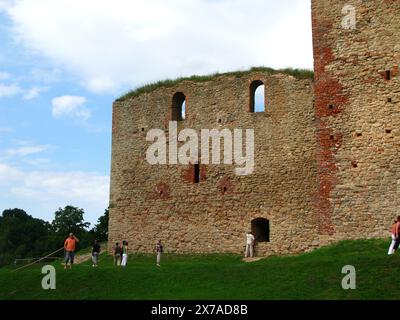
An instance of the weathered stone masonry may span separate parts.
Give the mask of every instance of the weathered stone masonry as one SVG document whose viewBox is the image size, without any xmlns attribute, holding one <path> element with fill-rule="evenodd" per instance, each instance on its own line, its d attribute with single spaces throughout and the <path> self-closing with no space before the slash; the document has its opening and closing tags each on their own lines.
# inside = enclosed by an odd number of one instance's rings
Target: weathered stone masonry
<svg viewBox="0 0 400 320">
<path fill-rule="evenodd" d="M 292 253 L 306 251 L 339 239 L 387 236 L 387 230 L 399 207 L 400 176 L 399 141 L 400 75 L 398 69 L 400 61 L 400 1 L 346 1 L 314 0 L 312 4 L 315 80 L 299 80 L 289 75 L 255 72 L 240 76 L 223 75 L 206 82 L 183 81 L 172 87 L 162 87 L 123 101 L 116 101 L 113 106 L 113 128 L 109 243 L 128 239 L 132 252 L 152 252 L 156 239 L 162 239 L 167 250 L 171 252 L 242 252 L 244 244 L 244 233 L 251 228 L 251 221 L 261 217 L 269 221 L 269 241 L 259 243 L 257 250 L 260 255 Z M 147 131 L 155 127 L 168 131 L 173 97 L 179 91 L 186 96 L 186 120 L 179 122 L 179 129 L 188 128 L 199 129 L 250 128 L 255 130 L 255 172 L 249 176 L 236 176 L 231 165 L 199 165 L 200 183 L 194 183 L 194 166 L 170 165 L 152 166 L 145 160 L 145 153 L 150 143 L 145 140 Z M 266 109 L 264 113 L 249 112 L 251 97 L 251 84 L 260 80 L 265 86 Z M 356 10 L 357 29 L 342 29 L 341 22 L 343 17 L 342 9 L 345 4 L 352 4 Z"/>
<path fill-rule="evenodd" d="M 399 214 L 400 166 L 399 149 L 400 139 L 400 80 L 398 70 L 400 62 L 400 1 L 387 1 L 366 0 L 348 1 L 312 0 L 315 77 L 315 101 L 317 137 L 318 146 L 317 153 L 319 184 L 316 202 L 316 212 L 320 220 L 320 233 L 327 236 L 328 240 L 387 236 L 392 219 Z M 346 5 L 353 5 L 356 15 L 356 29 L 344 29 L 341 24 L 343 16 L 342 9 Z M 385 78 L 389 72 L 390 80 Z"/>
</svg>

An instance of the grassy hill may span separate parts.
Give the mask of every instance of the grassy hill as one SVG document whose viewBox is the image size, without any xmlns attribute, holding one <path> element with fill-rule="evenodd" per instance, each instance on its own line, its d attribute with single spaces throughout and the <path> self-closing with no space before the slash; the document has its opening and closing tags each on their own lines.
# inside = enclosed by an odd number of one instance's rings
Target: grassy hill
<svg viewBox="0 0 400 320">
<path fill-rule="evenodd" d="M 57 271 L 57 289 L 48 291 L 41 289 L 41 265 L 12 273 L 8 268 L 0 268 L 0 299 L 174 299 L 335 299 L 400 299 L 400 282 L 398 278 L 400 263 L 400 255 L 387 257 L 388 240 L 364 240 L 362 241 L 345 241 L 335 245 L 319 249 L 311 253 L 287 257 L 272 257 L 252 263 L 244 263 L 238 255 L 164 255 L 160 269 L 155 266 L 155 256 L 131 255 L 126 269 L 113 267 L 111 257 L 102 254 L 99 269 L 92 268 L 89 261 L 77 266 L 71 270 L 64 270 L 59 263 L 55 264 Z M 353 265 L 357 271 L 357 290 L 346 290 L 341 289 L 341 281 L 344 276 L 341 272 L 344 265 Z"/>
</svg>

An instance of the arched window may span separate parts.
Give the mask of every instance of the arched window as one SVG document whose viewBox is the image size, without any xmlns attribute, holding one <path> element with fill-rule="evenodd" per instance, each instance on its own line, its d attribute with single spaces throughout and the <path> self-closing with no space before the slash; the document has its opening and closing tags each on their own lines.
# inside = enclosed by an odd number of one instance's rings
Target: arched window
<svg viewBox="0 0 400 320">
<path fill-rule="evenodd" d="M 186 97 L 182 92 L 178 92 L 174 94 L 172 101 L 172 105 L 171 120 L 174 121 L 181 121 L 185 120 L 186 112 Z"/>
<path fill-rule="evenodd" d="M 264 112 L 265 110 L 265 87 L 264 83 L 260 80 L 256 80 L 251 83 L 250 88 L 250 100 L 249 111 L 254 113 L 259 112 Z"/>
<path fill-rule="evenodd" d="M 270 229 L 269 220 L 268 220 L 264 218 L 257 218 L 251 221 L 251 230 L 257 242 L 269 242 L 270 240 Z"/>
</svg>

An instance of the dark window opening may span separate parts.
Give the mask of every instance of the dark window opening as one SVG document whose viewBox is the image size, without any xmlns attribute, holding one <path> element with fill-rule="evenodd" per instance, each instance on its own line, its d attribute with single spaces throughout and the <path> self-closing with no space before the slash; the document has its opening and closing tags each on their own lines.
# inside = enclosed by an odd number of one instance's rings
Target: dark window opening
<svg viewBox="0 0 400 320">
<path fill-rule="evenodd" d="M 392 98 L 388 98 L 387 101 L 389 103 L 391 103 L 392 102 Z"/>
<path fill-rule="evenodd" d="M 249 111 L 253 113 L 264 112 L 265 112 L 265 87 L 264 83 L 260 80 L 256 80 L 251 83 L 250 88 L 250 100 Z"/>
<path fill-rule="evenodd" d="M 171 120 L 174 121 L 181 121 L 185 120 L 186 114 L 186 97 L 182 92 L 178 92 L 174 94 L 172 101 L 172 109 Z"/>
<path fill-rule="evenodd" d="M 332 140 L 334 140 L 334 135 L 331 135 L 330 138 Z"/>
<path fill-rule="evenodd" d="M 358 166 L 358 165 L 354 160 L 352 163 L 353 168 L 357 168 Z"/>
<path fill-rule="evenodd" d="M 389 70 L 388 69 L 385 73 L 385 79 L 387 80 L 391 80 L 391 71 Z"/>
<path fill-rule="evenodd" d="M 227 187 L 225 185 L 223 188 L 223 193 L 226 193 L 227 191 Z"/>
<path fill-rule="evenodd" d="M 329 107 L 329 109 L 332 109 L 330 110 L 334 109 L 334 105 L 330 104 Z"/>
<path fill-rule="evenodd" d="M 194 164 L 194 183 L 199 183 L 200 181 L 200 165 L 198 164 Z"/>
<path fill-rule="evenodd" d="M 387 129 L 385 130 L 387 134 L 391 134 L 392 132 L 392 130 L 391 129 Z"/>
<path fill-rule="evenodd" d="M 145 130 L 145 128 L 141 128 L 141 131 L 144 132 Z"/>
<path fill-rule="evenodd" d="M 357 137 L 361 137 L 362 135 L 363 134 L 359 132 L 357 133 L 356 134 Z"/>
<path fill-rule="evenodd" d="M 268 220 L 264 218 L 257 218 L 251 221 L 251 230 L 257 242 L 269 242 L 270 240 L 270 227 L 269 220 Z"/>
</svg>

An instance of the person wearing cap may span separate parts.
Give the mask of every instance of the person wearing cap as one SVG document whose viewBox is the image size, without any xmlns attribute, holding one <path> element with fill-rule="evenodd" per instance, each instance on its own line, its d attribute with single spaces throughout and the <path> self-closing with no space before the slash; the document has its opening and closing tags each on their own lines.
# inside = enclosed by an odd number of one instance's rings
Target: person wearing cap
<svg viewBox="0 0 400 320">
<path fill-rule="evenodd" d="M 254 248 L 254 244 L 255 238 L 251 231 L 249 231 L 246 235 L 246 243 L 245 258 L 250 257 L 248 256 L 253 257 Z"/>
<path fill-rule="evenodd" d="M 65 264 L 64 268 L 67 269 L 68 265 L 69 262 L 70 264 L 69 266 L 71 270 L 74 261 L 74 257 L 76 248 L 76 243 L 80 241 L 72 234 L 74 233 L 70 233 L 68 238 L 65 240 L 64 244 L 64 248 L 66 253 L 65 258 Z"/>
</svg>

